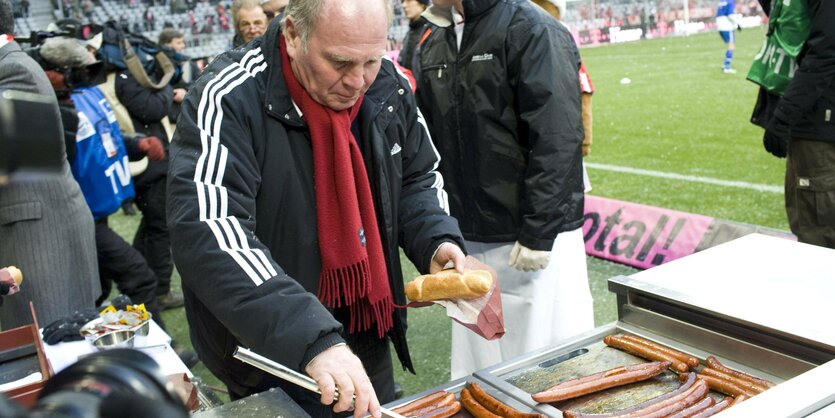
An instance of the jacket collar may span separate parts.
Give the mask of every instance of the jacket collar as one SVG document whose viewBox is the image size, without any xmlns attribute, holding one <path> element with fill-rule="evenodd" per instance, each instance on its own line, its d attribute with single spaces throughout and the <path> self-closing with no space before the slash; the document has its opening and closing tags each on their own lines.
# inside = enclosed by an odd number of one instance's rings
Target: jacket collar
<svg viewBox="0 0 835 418">
<path fill-rule="evenodd" d="M 443 7 L 432 5 L 423 12 L 422 16 L 428 20 L 432 24 L 442 27 L 447 27 L 452 25 L 452 6 L 448 7 Z M 485 13 L 497 4 L 500 0 L 463 0 L 463 4 L 465 20 L 469 20 L 476 19 Z"/>
<path fill-rule="evenodd" d="M 291 98 L 283 76 L 279 46 L 279 37 L 283 35 L 280 29 L 280 19 L 273 19 L 261 41 L 262 52 L 268 65 L 266 75 L 264 101 L 263 105 L 265 112 L 271 116 L 284 122 L 296 126 L 301 126 L 305 124 Z"/>
</svg>

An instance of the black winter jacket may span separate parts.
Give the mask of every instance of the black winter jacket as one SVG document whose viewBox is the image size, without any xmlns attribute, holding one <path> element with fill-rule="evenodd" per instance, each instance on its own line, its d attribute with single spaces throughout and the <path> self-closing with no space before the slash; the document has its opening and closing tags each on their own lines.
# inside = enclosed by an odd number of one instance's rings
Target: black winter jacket
<svg viewBox="0 0 835 418">
<path fill-rule="evenodd" d="M 582 225 L 583 197 L 581 147 L 583 136 L 578 72 L 580 60 L 574 41 L 565 27 L 527 0 L 463 0 L 465 23 L 461 46 L 458 52 L 450 10 L 432 6 L 422 15 L 437 27 L 424 42 L 420 59 L 421 71 L 417 92 L 419 104 L 442 158 L 440 169 L 446 181 L 452 215 L 457 217 L 465 239 L 482 242 L 518 242 L 531 249 L 550 251 L 557 233 L 577 229 Z"/>
<path fill-rule="evenodd" d="M 311 147 L 306 122 L 298 115 L 286 89 L 277 42 L 280 35 L 277 20 L 262 38 L 219 56 L 206 70 L 187 95 L 171 147 L 168 193 L 168 217 L 174 260 L 182 278 L 188 319 L 195 348 L 207 367 L 227 384 L 257 388 L 265 374 L 230 357 L 238 343 L 299 371 L 318 353 L 341 341 L 342 324 L 315 298 L 321 267 L 318 242 Z M 427 272 L 435 249 L 445 240 L 464 245 L 455 219 L 448 215 L 442 177 L 436 170 L 439 158 L 419 114 L 407 80 L 397 74 L 392 61 L 384 60 L 376 80 L 366 93 L 357 120 L 387 264 L 391 289 L 396 304 L 405 304 L 399 246 L 420 271 Z M 390 336 L 403 366 L 413 370 L 407 347 L 405 310 L 397 310 Z"/>
<path fill-rule="evenodd" d="M 788 127 L 790 137 L 805 139 L 835 142 L 835 87 L 835 2 L 827 0 L 808 0 L 808 9 L 811 20 L 811 30 L 806 42 L 798 57 L 798 68 L 792 81 L 782 97 L 777 103 L 771 124 L 779 124 Z"/>
<path fill-rule="evenodd" d="M 148 166 L 144 171 L 133 178 L 138 194 L 143 189 L 156 182 L 165 179 L 168 167 L 168 153 L 169 139 L 161 121 L 167 114 L 173 101 L 173 88 L 167 85 L 161 89 L 157 90 L 144 87 L 131 75 L 129 71 L 124 70 L 116 77 L 115 86 L 116 95 L 122 105 L 127 109 L 134 126 L 134 130 L 147 136 L 155 136 L 159 138 L 166 151 L 166 158 L 158 161 L 148 161 Z"/>
</svg>

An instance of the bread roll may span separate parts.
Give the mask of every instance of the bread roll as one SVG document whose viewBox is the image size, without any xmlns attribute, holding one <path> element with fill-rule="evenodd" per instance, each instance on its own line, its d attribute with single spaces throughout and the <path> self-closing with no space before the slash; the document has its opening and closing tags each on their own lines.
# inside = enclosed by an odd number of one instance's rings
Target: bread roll
<svg viewBox="0 0 835 418">
<path fill-rule="evenodd" d="M 7 283 L 10 286 L 19 286 L 23 279 L 22 273 L 17 267 L 13 266 L 7 266 L 9 267 L 0 268 L 0 281 Z"/>
<path fill-rule="evenodd" d="M 18 286 L 22 283 L 23 279 L 23 276 L 21 270 L 20 270 L 15 266 L 8 266 L 6 268 L 10 274 L 14 281 Z"/>
<path fill-rule="evenodd" d="M 445 299 L 472 299 L 485 295 L 491 287 L 493 279 L 491 274 L 485 270 L 468 270 L 463 275 L 452 269 L 447 269 L 434 274 L 419 276 L 407 284 L 405 290 L 407 298 L 413 302 L 421 302 Z"/>
</svg>

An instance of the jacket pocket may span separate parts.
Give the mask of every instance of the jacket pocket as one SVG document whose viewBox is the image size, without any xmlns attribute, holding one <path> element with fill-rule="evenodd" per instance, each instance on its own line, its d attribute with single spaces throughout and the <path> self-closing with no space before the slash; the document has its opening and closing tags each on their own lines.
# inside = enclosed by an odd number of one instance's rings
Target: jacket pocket
<svg viewBox="0 0 835 418">
<path fill-rule="evenodd" d="M 0 207 L 0 225 L 5 226 L 11 225 L 18 222 L 25 221 L 31 221 L 40 220 L 43 215 L 41 201 L 34 201 L 32 202 L 28 202 L 18 203 Z"/>
<path fill-rule="evenodd" d="M 817 175 L 807 176 L 798 175 L 797 195 L 799 207 L 809 209 L 808 212 L 801 211 L 797 214 L 801 218 L 801 222 L 813 225 L 830 225 L 835 218 L 835 174 L 826 173 Z"/>
</svg>

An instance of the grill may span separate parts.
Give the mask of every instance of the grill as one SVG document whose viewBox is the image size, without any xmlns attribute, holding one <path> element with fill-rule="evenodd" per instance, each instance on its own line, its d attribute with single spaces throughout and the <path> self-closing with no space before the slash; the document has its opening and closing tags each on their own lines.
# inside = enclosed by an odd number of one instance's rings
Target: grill
<svg viewBox="0 0 835 418">
<path fill-rule="evenodd" d="M 563 410 L 591 413 L 612 412 L 649 399 L 679 386 L 677 376 L 669 371 L 650 380 L 555 403 L 537 404 L 530 395 L 565 380 L 613 368 L 648 361 L 602 344 L 603 336 L 614 334 L 632 334 L 675 349 L 703 360 L 711 354 L 727 366 L 779 384 L 773 388 L 716 415 L 720 417 L 814 417 L 835 416 L 835 327 L 830 322 L 835 316 L 835 251 L 763 235 L 753 234 L 630 276 L 620 276 L 609 279 L 609 290 L 617 294 L 618 320 L 555 346 L 544 348 L 477 372 L 462 381 L 477 381 L 495 397 L 513 406 L 523 404 L 523 412 L 537 411 L 550 416 L 562 416 Z M 433 388 L 390 405 L 395 407 L 437 390 Z M 710 392 L 718 400 L 725 395 Z"/>
</svg>

